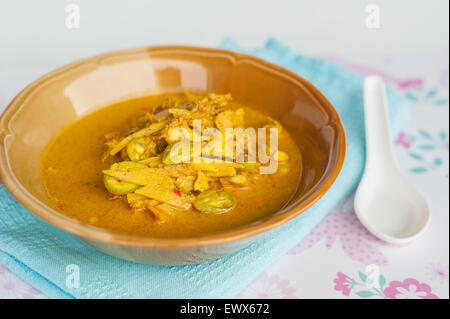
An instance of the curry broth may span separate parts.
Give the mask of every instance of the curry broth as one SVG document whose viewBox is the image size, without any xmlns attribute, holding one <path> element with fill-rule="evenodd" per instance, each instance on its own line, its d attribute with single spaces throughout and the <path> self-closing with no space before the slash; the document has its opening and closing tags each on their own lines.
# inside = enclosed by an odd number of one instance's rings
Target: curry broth
<svg viewBox="0 0 450 319">
<path fill-rule="evenodd" d="M 87 224 L 117 232 L 134 235 L 165 238 L 188 237 L 220 232 L 248 224 L 268 216 L 283 207 L 295 192 L 301 175 L 301 159 L 296 145 L 285 129 L 279 134 L 278 148 L 288 154 L 289 173 L 261 175 L 257 183 L 244 187 L 225 188 L 237 198 L 237 206 L 232 210 L 222 214 L 210 214 L 197 211 L 193 209 L 181 212 L 164 223 L 159 223 L 147 212 L 132 211 L 125 201 L 118 199 L 112 200 L 103 183 L 103 170 L 107 169 L 114 161 L 110 159 L 104 163 L 100 160 L 104 151 L 103 136 L 111 131 L 123 131 L 124 127 L 131 127 L 135 118 L 159 106 L 168 95 L 158 95 L 129 100 L 112 105 L 89 114 L 61 130 L 44 149 L 40 159 L 41 185 L 52 206 L 61 213 Z M 245 112 L 245 127 L 261 127 L 267 116 L 251 108 L 231 102 L 230 108 L 243 108 Z"/>
</svg>

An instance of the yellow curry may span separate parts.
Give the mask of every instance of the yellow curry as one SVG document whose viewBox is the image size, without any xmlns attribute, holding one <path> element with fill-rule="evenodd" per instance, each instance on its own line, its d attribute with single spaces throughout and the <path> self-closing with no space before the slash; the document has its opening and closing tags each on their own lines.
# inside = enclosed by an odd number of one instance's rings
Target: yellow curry
<svg viewBox="0 0 450 319">
<path fill-rule="evenodd" d="M 231 95 L 181 93 L 177 94 L 152 96 L 124 101 L 96 111 L 71 124 L 62 130 L 47 146 L 41 156 L 41 184 L 52 205 L 63 214 L 95 226 L 126 234 L 156 237 L 188 237 L 220 232 L 254 222 L 276 212 L 287 203 L 296 190 L 301 173 L 301 160 L 295 143 L 280 123 L 255 109 L 233 102 Z M 276 147 L 270 135 L 276 129 Z M 275 162 L 275 170 L 266 173 Z M 244 134 L 227 135 L 231 132 Z"/>
</svg>

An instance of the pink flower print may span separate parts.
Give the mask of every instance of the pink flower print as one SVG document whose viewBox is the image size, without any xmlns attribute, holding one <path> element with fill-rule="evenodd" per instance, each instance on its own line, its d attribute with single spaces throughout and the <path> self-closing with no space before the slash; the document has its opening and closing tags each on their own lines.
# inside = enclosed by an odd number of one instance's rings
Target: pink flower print
<svg viewBox="0 0 450 319">
<path fill-rule="evenodd" d="M 21 298 L 28 299 L 47 298 L 41 293 L 27 284 L 17 277 L 7 269 L 0 265 L 0 299 L 17 299 Z"/>
<path fill-rule="evenodd" d="M 400 146 L 406 149 L 409 149 L 411 146 L 411 142 L 409 137 L 406 133 L 402 132 L 398 135 L 398 136 L 395 142 L 395 144 Z"/>
<path fill-rule="evenodd" d="M 424 283 L 419 283 L 416 279 L 408 278 L 402 282 L 398 281 L 394 281 L 390 282 L 389 286 L 384 290 L 384 294 L 391 299 L 439 299 L 436 295 L 431 293 L 431 289 L 430 286 Z"/>
<path fill-rule="evenodd" d="M 333 211 L 328 214 L 321 223 L 320 223 L 301 241 L 288 254 L 299 254 L 312 246 L 325 239 L 325 246 L 330 250 L 337 237 L 340 240 L 343 250 L 351 259 L 367 264 L 387 265 L 387 258 L 377 249 L 374 243 L 387 246 L 388 244 L 380 240 L 368 232 L 359 221 L 356 216 L 353 209 L 353 196 L 349 196 Z"/>
<path fill-rule="evenodd" d="M 427 273 L 430 279 L 438 281 L 441 284 L 448 282 L 449 271 L 449 267 L 447 266 L 443 266 L 442 264 L 438 263 L 431 263 L 425 268 L 427 269 Z"/>
<path fill-rule="evenodd" d="M 267 273 L 263 273 L 258 277 L 251 283 L 242 291 L 235 297 L 241 299 L 245 298 L 256 299 L 291 299 L 296 298 L 295 293 L 296 289 L 291 286 L 289 281 L 284 279 L 280 279 L 278 275 L 268 275 Z"/>
<path fill-rule="evenodd" d="M 413 78 L 399 79 L 396 75 L 392 74 L 371 66 L 352 63 L 348 61 L 337 56 L 327 56 L 327 58 L 346 67 L 351 69 L 356 72 L 366 76 L 374 74 L 381 76 L 388 84 L 392 86 L 396 86 L 399 90 L 403 90 L 412 87 L 419 87 L 423 85 L 424 80 L 421 78 Z M 391 64 L 394 58 L 390 57 L 386 57 L 385 60 L 387 65 Z"/>
<path fill-rule="evenodd" d="M 444 88 L 448 89 L 449 85 L 449 69 L 446 69 L 439 74 L 438 79 L 443 88 Z"/>
<path fill-rule="evenodd" d="M 337 272 L 337 277 L 333 280 L 335 283 L 334 289 L 337 291 L 342 291 L 342 295 L 349 296 L 353 285 L 352 280 L 350 277 L 341 272 Z"/>
<path fill-rule="evenodd" d="M 410 79 L 401 80 L 397 82 L 397 85 L 399 89 L 406 89 L 412 87 L 419 87 L 423 85 L 423 79 L 417 78 L 408 78 Z"/>
</svg>

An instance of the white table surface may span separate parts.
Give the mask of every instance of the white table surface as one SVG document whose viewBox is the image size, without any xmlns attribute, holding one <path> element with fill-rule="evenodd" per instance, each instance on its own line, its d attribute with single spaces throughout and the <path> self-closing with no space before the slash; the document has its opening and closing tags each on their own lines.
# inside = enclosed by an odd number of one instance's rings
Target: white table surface
<svg viewBox="0 0 450 319">
<path fill-rule="evenodd" d="M 410 101 L 413 120 L 396 141 L 396 151 L 401 167 L 430 202 L 432 209 L 431 225 L 424 235 L 411 244 L 400 246 L 393 246 L 380 241 L 370 235 L 356 219 L 352 206 L 352 197 L 345 199 L 342 204 L 333 211 L 305 238 L 285 256 L 276 262 L 235 297 L 242 298 L 398 298 L 407 297 L 430 298 L 449 298 L 449 113 L 449 77 L 448 52 L 425 51 L 420 53 L 408 52 L 398 52 L 394 54 L 370 54 L 326 56 L 363 74 L 378 74 Z M 21 88 L 48 70 L 42 68 L 10 68 L 2 66 L 0 70 L 0 112 Z M 0 265 L 0 298 L 42 298 L 46 297 Z M 373 288 L 363 281 L 374 274 L 385 282 L 381 289 Z"/>
</svg>

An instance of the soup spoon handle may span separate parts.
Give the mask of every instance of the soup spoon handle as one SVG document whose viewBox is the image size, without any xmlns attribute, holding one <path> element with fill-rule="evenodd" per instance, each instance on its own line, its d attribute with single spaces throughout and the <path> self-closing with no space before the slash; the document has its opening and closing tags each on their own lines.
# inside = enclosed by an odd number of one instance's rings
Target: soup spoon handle
<svg viewBox="0 0 450 319">
<path fill-rule="evenodd" d="M 364 88 L 365 127 L 366 141 L 366 171 L 374 169 L 391 169 L 397 167 L 397 163 L 394 156 L 393 146 L 391 140 L 386 93 L 384 82 L 379 76 L 370 76 L 365 79 Z"/>
</svg>

